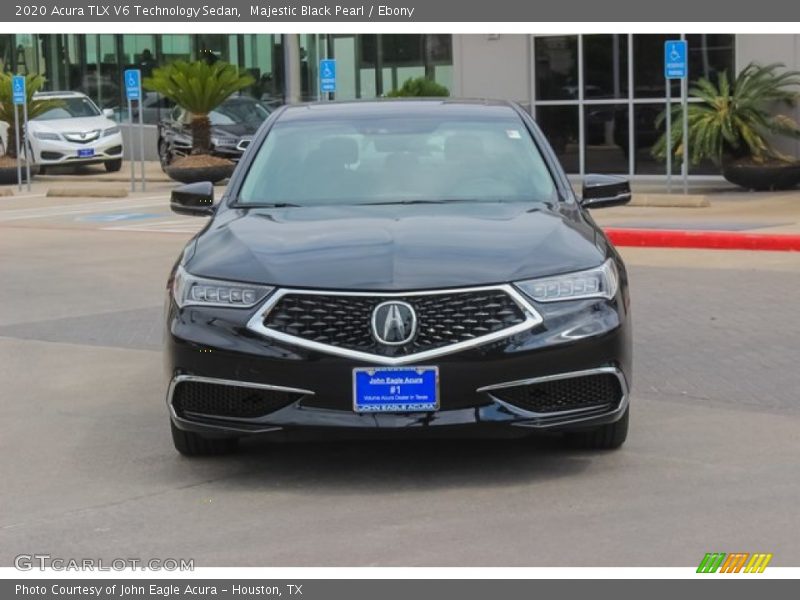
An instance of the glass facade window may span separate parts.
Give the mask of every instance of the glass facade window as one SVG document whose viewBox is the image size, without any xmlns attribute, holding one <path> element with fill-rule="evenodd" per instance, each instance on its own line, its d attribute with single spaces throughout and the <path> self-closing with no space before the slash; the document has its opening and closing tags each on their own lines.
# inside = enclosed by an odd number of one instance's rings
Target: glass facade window
<svg viewBox="0 0 800 600">
<path fill-rule="evenodd" d="M 555 100 L 578 99 L 578 36 L 547 36 L 535 38 L 535 66 L 536 100 Z"/>
<path fill-rule="evenodd" d="M 664 98 L 666 94 L 665 82 L 663 69 L 664 53 L 664 41 L 681 38 L 679 34 L 643 34 L 633 36 L 634 73 L 634 98 Z M 676 97 L 680 95 L 679 81 L 672 81 L 672 95 Z"/>
<path fill-rule="evenodd" d="M 593 172 L 614 174 L 621 173 L 627 173 L 629 169 L 628 152 L 628 104 L 590 104 L 583 107 L 584 114 L 585 142 L 585 172 Z"/>
<path fill-rule="evenodd" d="M 451 89 L 452 85 L 452 36 L 448 34 L 417 35 L 401 34 L 368 35 L 357 36 L 358 69 L 362 80 L 359 85 L 359 97 L 370 97 L 381 96 L 402 86 L 408 78 L 427 77 Z"/>
<path fill-rule="evenodd" d="M 656 127 L 656 120 L 665 109 L 667 91 L 663 74 L 664 41 L 679 38 L 681 34 L 535 36 L 533 40 L 534 64 L 534 114 L 543 130 L 549 135 L 567 173 L 603 172 L 627 174 L 662 175 L 666 173 L 665 161 L 652 157 L 652 147 L 664 131 L 664 126 Z M 735 36 L 731 34 L 691 34 L 686 36 L 689 49 L 689 85 L 701 77 L 716 81 L 722 71 L 735 74 Z M 720 169 L 710 162 L 689 168 L 691 174 L 718 174 Z M 680 81 L 673 80 L 670 89 L 673 101 L 680 101 Z M 673 162 L 673 173 L 680 173 L 680 160 Z"/>
<path fill-rule="evenodd" d="M 579 172 L 579 127 L 578 106 L 555 106 L 541 106 L 537 108 L 536 114 L 537 122 L 551 144 L 563 167 L 569 173 Z"/>
<path fill-rule="evenodd" d="M 634 159 L 635 173 L 649 175 L 666 175 L 666 162 L 652 157 L 651 149 L 665 130 L 664 124 L 656 128 L 657 117 L 666 109 L 665 103 L 645 103 L 634 105 Z M 675 171 L 675 164 L 672 171 Z"/>
<path fill-rule="evenodd" d="M 583 37 L 584 98 L 628 98 L 628 36 L 623 34 L 593 35 Z"/>
<path fill-rule="evenodd" d="M 256 82 L 244 91 L 273 105 L 282 104 L 285 94 L 283 35 L 264 34 L 0 34 L 0 67 L 6 72 L 43 74 L 46 79 L 45 89 L 83 91 L 102 108 L 113 108 L 120 118 L 127 118 L 122 77 L 124 69 L 138 68 L 146 78 L 155 68 L 179 60 L 222 60 L 236 65 L 250 73 Z M 426 76 L 448 87 L 453 85 L 452 35 L 447 34 L 415 35 L 341 35 L 301 34 L 296 37 L 300 46 L 300 99 L 306 101 L 319 99 L 318 67 L 320 58 L 335 58 L 337 62 L 337 99 L 370 98 L 382 95 L 398 87 L 409 77 Z M 171 107 L 169 101 L 153 93 L 145 92 L 143 118 L 146 123 L 157 123 Z"/>
</svg>

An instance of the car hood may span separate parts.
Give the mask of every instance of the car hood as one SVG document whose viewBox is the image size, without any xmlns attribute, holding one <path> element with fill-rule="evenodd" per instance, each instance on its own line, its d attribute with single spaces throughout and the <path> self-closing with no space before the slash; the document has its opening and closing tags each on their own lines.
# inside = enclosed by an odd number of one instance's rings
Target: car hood
<svg viewBox="0 0 800 600">
<path fill-rule="evenodd" d="M 226 125 L 214 125 L 212 128 L 212 135 L 214 133 L 237 137 L 254 135 L 260 124 L 244 122 Z"/>
<path fill-rule="evenodd" d="M 97 116 L 93 117 L 85 117 L 42 120 L 31 120 L 28 125 L 32 131 L 50 131 L 62 133 L 81 132 L 86 131 L 101 130 L 116 126 L 115 122 L 103 116 Z"/>
<path fill-rule="evenodd" d="M 228 209 L 218 215 L 206 230 L 199 235 L 193 255 L 185 267 L 197 276 L 281 285 L 285 287 L 392 291 L 478 285 L 513 281 L 594 267 L 602 263 L 605 253 L 593 227 L 577 215 L 571 219 L 542 205 L 538 209 L 522 203 L 456 203 L 452 204 L 316 207 L 276 209 Z"/>
</svg>

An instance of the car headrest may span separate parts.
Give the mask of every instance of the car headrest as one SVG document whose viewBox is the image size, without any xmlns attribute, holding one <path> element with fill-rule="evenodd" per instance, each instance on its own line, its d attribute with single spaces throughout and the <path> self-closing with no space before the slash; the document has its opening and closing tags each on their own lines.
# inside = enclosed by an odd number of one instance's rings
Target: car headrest
<svg viewBox="0 0 800 600">
<path fill-rule="evenodd" d="M 446 138 L 444 146 L 444 153 L 447 160 L 460 161 L 481 159 L 484 155 L 484 148 L 483 141 L 479 136 L 468 134 L 455 134 Z"/>
<path fill-rule="evenodd" d="M 343 136 L 325 138 L 320 144 L 319 151 L 319 155 L 323 156 L 327 162 L 348 165 L 358 162 L 359 158 L 359 149 L 358 144 L 354 139 Z"/>
</svg>

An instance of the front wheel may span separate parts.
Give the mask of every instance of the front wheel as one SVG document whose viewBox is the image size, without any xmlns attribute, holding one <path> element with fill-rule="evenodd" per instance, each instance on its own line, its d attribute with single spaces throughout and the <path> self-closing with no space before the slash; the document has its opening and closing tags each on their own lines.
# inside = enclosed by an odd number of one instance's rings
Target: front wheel
<svg viewBox="0 0 800 600">
<path fill-rule="evenodd" d="M 173 159 L 172 152 L 166 140 L 162 138 L 159 140 L 158 147 L 159 161 L 163 172 L 172 163 Z"/>
<path fill-rule="evenodd" d="M 172 437 L 175 449 L 182 455 L 191 457 L 198 456 L 212 456 L 232 453 L 238 448 L 238 438 L 206 438 L 194 432 L 184 431 L 178 428 L 171 422 L 171 429 Z"/>
<path fill-rule="evenodd" d="M 104 165 L 107 172 L 117 172 L 121 170 L 122 166 L 122 158 L 117 159 L 105 161 Z"/>
<path fill-rule="evenodd" d="M 620 448 L 626 440 L 629 427 L 629 408 L 626 408 L 625 412 L 621 418 L 616 422 L 589 429 L 583 431 L 569 432 L 565 434 L 565 440 L 568 445 L 574 448 L 598 450 L 610 450 Z"/>
</svg>

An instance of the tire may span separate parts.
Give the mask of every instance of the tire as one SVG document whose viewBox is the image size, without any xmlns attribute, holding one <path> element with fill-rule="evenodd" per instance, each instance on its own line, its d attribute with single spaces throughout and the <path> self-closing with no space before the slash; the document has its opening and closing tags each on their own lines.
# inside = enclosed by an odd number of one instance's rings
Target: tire
<svg viewBox="0 0 800 600">
<path fill-rule="evenodd" d="M 629 427 L 629 408 L 626 408 L 625 412 L 622 417 L 618 421 L 591 429 L 582 431 L 571 432 L 565 433 L 565 441 L 570 447 L 582 449 L 599 450 L 611 450 L 620 448 L 626 440 Z"/>
<path fill-rule="evenodd" d="M 29 142 L 27 145 L 26 155 L 31 157 L 31 165 L 30 163 L 31 175 L 32 177 L 37 175 L 42 174 L 42 168 L 38 164 L 34 162 L 35 155 L 33 151 L 32 147 Z"/>
<path fill-rule="evenodd" d="M 121 170 L 122 166 L 122 158 L 105 161 L 104 165 L 107 172 L 117 172 Z"/>
<path fill-rule="evenodd" d="M 158 146 L 158 150 L 159 160 L 162 170 L 162 171 L 166 172 L 166 168 L 172 163 L 174 157 L 173 157 L 170 149 L 167 142 L 163 138 L 159 140 Z"/>
<path fill-rule="evenodd" d="M 185 431 L 178 429 L 174 423 L 170 422 L 173 443 L 176 450 L 181 454 L 189 457 L 222 455 L 234 452 L 238 446 L 238 438 L 207 438 L 193 432 Z"/>
</svg>

